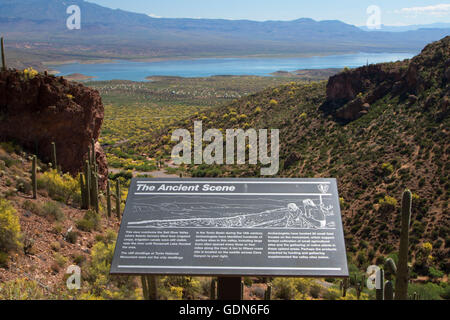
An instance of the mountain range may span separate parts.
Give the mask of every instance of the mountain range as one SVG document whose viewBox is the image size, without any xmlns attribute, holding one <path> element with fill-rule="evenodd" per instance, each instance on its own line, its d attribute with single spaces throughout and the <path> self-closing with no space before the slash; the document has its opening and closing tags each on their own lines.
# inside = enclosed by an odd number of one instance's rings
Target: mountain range
<svg viewBox="0 0 450 320">
<path fill-rule="evenodd" d="M 359 52 L 417 52 L 428 43 L 442 38 L 450 33 L 450 28 L 430 28 L 401 32 L 369 32 L 337 20 L 320 21 L 304 18 L 291 21 L 265 21 L 206 19 L 156 18 L 143 14 L 115 10 L 80 0 L 26 0 L 22 1 L 2 0 L 0 4 L 0 32 L 6 39 L 10 59 L 19 61 L 74 60 L 106 58 L 144 59 L 153 58 L 184 57 L 287 55 L 296 56 L 307 55 L 340 54 Z M 81 12 L 81 30 L 70 30 L 66 27 L 67 9 L 71 4 L 79 5 Z"/>
</svg>

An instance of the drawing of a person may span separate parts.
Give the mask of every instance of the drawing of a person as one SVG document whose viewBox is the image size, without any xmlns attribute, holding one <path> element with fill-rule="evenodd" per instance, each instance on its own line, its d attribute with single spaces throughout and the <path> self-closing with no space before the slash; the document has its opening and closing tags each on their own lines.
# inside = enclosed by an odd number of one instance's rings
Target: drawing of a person
<svg viewBox="0 0 450 320">
<path fill-rule="evenodd" d="M 288 204 L 288 216 L 287 220 L 286 227 L 295 225 L 299 220 L 302 214 L 301 210 L 295 203 L 292 203 Z"/>
<path fill-rule="evenodd" d="M 303 203 L 305 210 L 305 219 L 316 228 L 324 228 L 326 225 L 326 217 L 323 211 L 319 209 L 315 203 L 310 199 L 305 199 Z"/>
</svg>

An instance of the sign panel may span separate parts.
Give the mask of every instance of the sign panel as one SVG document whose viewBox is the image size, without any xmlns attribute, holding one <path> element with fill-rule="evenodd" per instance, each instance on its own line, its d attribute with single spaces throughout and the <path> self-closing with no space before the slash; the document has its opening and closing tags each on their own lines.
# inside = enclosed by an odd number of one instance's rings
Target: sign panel
<svg viewBox="0 0 450 320">
<path fill-rule="evenodd" d="M 111 274 L 211 275 L 220 276 L 226 275 L 333 277 L 348 276 L 347 263 L 336 179 L 154 179 L 134 178 L 131 183 L 111 268 Z"/>
</svg>

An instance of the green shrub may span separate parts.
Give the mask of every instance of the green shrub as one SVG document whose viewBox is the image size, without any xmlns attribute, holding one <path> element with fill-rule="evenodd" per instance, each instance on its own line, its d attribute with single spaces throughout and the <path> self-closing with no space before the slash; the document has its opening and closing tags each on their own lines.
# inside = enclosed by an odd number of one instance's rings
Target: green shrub
<svg viewBox="0 0 450 320">
<path fill-rule="evenodd" d="M 16 279 L 4 283 L 0 283 L 0 300 L 38 300 L 42 299 L 47 298 L 45 293 L 42 288 L 38 286 L 37 282 L 24 279 Z"/>
<path fill-rule="evenodd" d="M 9 201 L 0 198 L 0 252 L 6 253 L 10 251 L 19 249 L 21 246 L 21 230 L 17 213 L 15 209 Z"/>
<path fill-rule="evenodd" d="M 86 259 L 87 258 L 83 255 L 79 254 L 77 255 L 75 255 L 71 258 L 73 258 L 73 261 L 76 265 L 81 266 L 85 263 Z"/>
<path fill-rule="evenodd" d="M 41 205 L 37 202 L 29 200 L 27 200 L 23 202 L 22 207 L 24 209 L 40 216 L 43 216 L 43 209 Z"/>
<path fill-rule="evenodd" d="M 394 168 L 392 164 L 388 163 L 383 163 L 382 166 L 382 172 L 383 176 L 388 176 L 392 174 L 394 172 Z"/>
<path fill-rule="evenodd" d="M 428 271 L 430 277 L 434 279 L 440 278 L 444 276 L 444 273 L 441 271 L 433 267 L 430 267 Z"/>
<path fill-rule="evenodd" d="M 98 230 L 98 229 L 100 225 L 100 215 L 96 212 L 93 210 L 88 210 L 85 214 L 83 218 L 84 219 L 78 220 L 76 224 L 78 229 L 83 231 L 90 232 L 94 230 Z"/>
<path fill-rule="evenodd" d="M 70 243 L 75 244 L 77 242 L 78 236 L 78 232 L 75 231 L 71 231 L 67 233 L 66 237 L 66 241 Z"/>
<path fill-rule="evenodd" d="M 117 276 L 111 277 L 109 273 L 115 246 L 115 242 L 106 245 L 104 242 L 98 242 L 93 247 L 91 253 L 91 261 L 87 270 L 86 279 L 87 283 L 89 286 L 89 293 L 80 299 L 90 298 L 88 299 L 136 299 L 142 296 L 138 295 L 137 286 L 134 281 L 134 277 L 124 276 Z"/>
<path fill-rule="evenodd" d="M 311 296 L 312 297 L 316 299 L 319 298 L 320 294 L 322 290 L 322 288 L 319 284 L 313 283 L 309 289 L 309 293 Z"/>
<path fill-rule="evenodd" d="M 339 300 L 342 295 L 342 292 L 337 288 L 330 288 L 323 294 L 323 298 L 326 300 Z"/>
<path fill-rule="evenodd" d="M 31 186 L 30 182 L 20 178 L 16 180 L 16 189 L 20 192 L 26 194 L 30 194 L 32 190 L 32 186 Z"/>
<path fill-rule="evenodd" d="M 7 253 L 3 252 L 0 251 L 0 268 L 4 268 L 8 267 L 9 255 Z"/>
<path fill-rule="evenodd" d="M 276 278 L 273 282 L 274 291 L 274 295 L 276 299 L 287 300 L 294 300 L 297 293 L 294 280 L 290 278 Z"/>
<path fill-rule="evenodd" d="M 445 294 L 444 293 L 444 288 L 443 288 L 436 284 L 429 282 L 430 283 L 423 284 L 413 283 L 409 284 L 408 289 L 408 295 L 411 296 L 415 293 L 419 294 L 419 299 L 422 300 L 442 300 L 441 295 Z"/>
<path fill-rule="evenodd" d="M 386 195 L 384 198 L 379 201 L 380 208 L 379 206 L 379 208 L 380 212 L 385 213 L 389 213 L 394 211 L 397 205 L 397 200 L 394 198 Z"/>
<path fill-rule="evenodd" d="M 46 217 L 49 217 L 57 221 L 61 221 L 65 218 L 64 214 L 59 205 L 57 202 L 50 201 L 46 201 L 42 207 L 42 215 Z"/>
</svg>

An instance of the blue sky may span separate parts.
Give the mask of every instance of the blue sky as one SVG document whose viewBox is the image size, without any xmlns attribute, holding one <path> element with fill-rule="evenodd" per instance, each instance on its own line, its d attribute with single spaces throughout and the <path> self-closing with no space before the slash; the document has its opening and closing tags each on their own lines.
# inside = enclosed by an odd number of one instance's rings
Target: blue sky
<svg viewBox="0 0 450 320">
<path fill-rule="evenodd" d="M 381 10 L 381 23 L 385 25 L 398 25 L 427 24 L 437 22 L 450 22 L 450 1 L 381 0 L 311 0 L 307 1 L 301 0 L 163 0 L 159 1 L 151 0 L 87 0 L 111 8 L 119 8 L 124 10 L 142 13 L 157 17 L 178 18 L 182 17 L 191 18 L 210 18 L 264 20 L 292 20 L 303 17 L 312 18 L 316 20 L 339 20 L 356 25 L 365 25 L 368 19 L 367 8 L 372 5 L 378 6 Z"/>
</svg>

